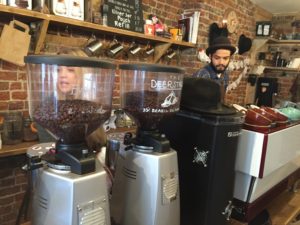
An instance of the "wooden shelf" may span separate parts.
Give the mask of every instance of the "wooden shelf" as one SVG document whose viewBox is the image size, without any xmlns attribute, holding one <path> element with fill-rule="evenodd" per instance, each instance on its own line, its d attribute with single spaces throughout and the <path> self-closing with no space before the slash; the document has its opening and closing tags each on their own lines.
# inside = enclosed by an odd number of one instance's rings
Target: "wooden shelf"
<svg viewBox="0 0 300 225">
<path fill-rule="evenodd" d="M 18 155 L 26 153 L 27 149 L 32 146 L 38 143 L 39 142 L 35 141 L 33 142 L 23 142 L 18 144 L 12 145 L 3 145 L 1 150 L 0 148 L 0 157 L 5 157 L 9 156 Z"/>
<path fill-rule="evenodd" d="M 288 45 L 292 44 L 295 45 L 300 44 L 300 40 L 280 40 L 272 38 L 269 38 L 267 42 L 269 44 L 290 44 Z"/>
<path fill-rule="evenodd" d="M 136 39 L 141 39 L 148 40 L 156 42 L 164 43 L 168 43 L 184 47 L 195 47 L 195 44 L 194 44 L 187 42 L 173 40 L 156 36 L 151 36 L 131 31 L 119 29 L 117 28 L 105 26 L 88 22 L 76 20 L 74 19 L 58 16 L 52 15 L 47 15 L 47 19 L 51 23 L 62 24 L 70 26 L 75 26 L 84 29 L 84 30 L 99 31 L 106 33 L 109 33 L 115 35 L 125 36 L 130 37 Z"/>
<path fill-rule="evenodd" d="M 29 18 L 34 19 L 32 20 L 41 19 L 39 20 L 45 19 L 47 18 L 47 14 L 40 13 L 38 12 L 25 9 L 3 5 L 0 4 L 0 9 L 1 15 L 9 15 L 22 17 Z"/>
<path fill-rule="evenodd" d="M 253 43 L 256 45 L 256 49 L 251 54 L 252 61 L 255 61 L 252 59 L 258 60 L 254 58 L 258 57 L 257 56 L 258 52 L 268 52 L 267 47 L 274 46 L 276 46 L 277 47 L 282 45 L 287 47 L 288 46 L 291 50 L 291 46 L 292 47 L 300 46 L 300 40 L 280 40 L 272 38 L 256 38 Z M 300 68 L 279 67 L 267 66 L 265 66 L 265 71 L 268 70 L 284 71 L 289 72 L 299 72 L 300 70 Z"/>
<path fill-rule="evenodd" d="M 94 33 L 100 33 L 112 35 L 116 35 L 119 37 L 126 37 L 132 40 L 141 40 L 145 42 L 149 41 L 155 45 L 156 54 L 154 62 L 157 62 L 168 48 L 173 45 L 179 48 L 193 48 L 197 46 L 189 42 L 178 41 L 170 39 L 160 37 L 156 36 L 151 36 L 140 33 L 124 30 L 92 23 L 55 15 L 45 14 L 38 12 L 4 5 L 0 5 L 0 17 L 13 19 L 18 19 L 24 22 L 33 22 L 33 21 L 41 23 L 41 28 L 38 34 L 37 33 L 38 38 L 35 49 L 35 54 L 39 54 L 42 47 L 46 39 L 48 29 L 50 25 L 66 26 L 86 31 L 90 31 Z"/>
<path fill-rule="evenodd" d="M 0 148 L 0 158 L 3 157 L 12 156 L 16 155 L 25 154 L 28 148 L 34 145 L 39 143 L 38 141 L 34 141 L 32 142 L 22 142 L 18 144 L 12 145 L 3 145 L 1 150 Z M 107 134 L 123 132 L 130 132 L 135 133 L 136 129 L 136 127 L 134 126 L 129 128 L 128 127 L 113 129 L 109 130 L 107 133 Z"/>
<path fill-rule="evenodd" d="M 266 65 L 265 70 L 269 69 L 267 70 L 275 70 L 284 71 L 299 72 L 300 69 L 296 68 L 281 67 L 275 67 L 267 66 Z"/>
</svg>

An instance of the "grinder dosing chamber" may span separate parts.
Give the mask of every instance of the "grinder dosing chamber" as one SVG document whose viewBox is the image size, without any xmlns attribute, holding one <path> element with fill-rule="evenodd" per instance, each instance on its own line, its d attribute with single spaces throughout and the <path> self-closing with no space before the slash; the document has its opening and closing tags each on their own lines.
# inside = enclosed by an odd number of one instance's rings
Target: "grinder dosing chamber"
<svg viewBox="0 0 300 225">
<path fill-rule="evenodd" d="M 123 181 L 119 188 L 116 181 L 112 191 L 112 216 L 115 221 L 122 225 L 179 225 L 179 209 L 180 205 L 179 196 L 177 153 L 171 149 L 167 138 L 158 131 L 158 126 L 161 120 L 172 115 L 179 110 L 179 106 L 184 70 L 177 67 L 172 67 L 150 64 L 123 64 L 119 66 L 121 75 L 121 102 L 123 110 L 136 122 L 138 129 L 135 137 L 131 141 L 126 140 L 128 145 L 124 160 L 120 157 L 121 163 L 118 162 L 115 181 L 120 177 Z M 117 200 L 118 190 L 122 190 L 123 195 Z M 117 206 L 120 210 L 115 210 Z"/>
</svg>

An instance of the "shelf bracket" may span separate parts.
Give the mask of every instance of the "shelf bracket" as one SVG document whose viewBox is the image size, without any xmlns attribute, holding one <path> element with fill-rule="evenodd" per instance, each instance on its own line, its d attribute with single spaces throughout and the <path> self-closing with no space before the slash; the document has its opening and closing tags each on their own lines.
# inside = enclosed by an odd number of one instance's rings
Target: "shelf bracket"
<svg viewBox="0 0 300 225">
<path fill-rule="evenodd" d="M 88 38 L 78 37 L 66 37 L 58 35 L 48 34 L 47 33 L 45 40 L 46 43 L 55 43 L 63 46 L 74 47 L 80 47 L 80 48 L 85 46 L 88 42 Z"/>
<path fill-rule="evenodd" d="M 37 34 L 37 40 L 35 49 L 34 53 L 37 54 L 39 54 L 44 43 L 46 36 L 49 24 L 49 20 L 44 20 L 41 22 L 41 26 Z"/>
<path fill-rule="evenodd" d="M 156 44 L 155 49 L 154 59 L 154 63 L 157 63 L 163 55 L 168 49 L 171 45 L 171 43 L 159 43 L 161 44 Z"/>
</svg>

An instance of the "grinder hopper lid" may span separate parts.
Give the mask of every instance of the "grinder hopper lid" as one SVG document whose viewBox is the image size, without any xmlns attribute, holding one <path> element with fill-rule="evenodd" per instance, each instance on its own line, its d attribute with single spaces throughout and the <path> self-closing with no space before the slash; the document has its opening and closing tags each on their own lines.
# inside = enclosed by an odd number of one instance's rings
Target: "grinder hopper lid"
<svg viewBox="0 0 300 225">
<path fill-rule="evenodd" d="M 181 98 L 180 109 L 187 110 L 199 113 L 219 115 L 227 115 L 234 114 L 237 112 L 233 108 L 228 106 L 221 103 L 221 94 L 220 85 L 216 82 L 212 80 L 203 78 L 195 77 L 186 77 L 183 81 L 183 85 Z"/>
</svg>

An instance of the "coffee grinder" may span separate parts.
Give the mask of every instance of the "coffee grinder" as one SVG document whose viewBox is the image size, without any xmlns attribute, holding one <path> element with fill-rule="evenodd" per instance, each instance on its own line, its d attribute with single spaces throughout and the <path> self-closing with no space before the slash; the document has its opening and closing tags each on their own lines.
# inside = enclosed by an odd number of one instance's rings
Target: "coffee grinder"
<svg viewBox="0 0 300 225">
<path fill-rule="evenodd" d="M 235 170 L 235 161 L 237 150 L 238 139 L 240 135 L 244 117 L 242 113 L 236 112 L 234 108 L 226 105 L 221 102 L 221 94 L 220 85 L 214 81 L 209 79 L 193 77 L 184 77 L 180 106 L 180 110 L 173 117 L 160 122 L 160 132 L 164 132 L 170 141 L 171 145 L 177 152 L 180 177 L 179 181 L 180 187 L 180 199 L 181 203 L 180 212 L 180 217 L 181 225 L 227 225 L 234 207 L 232 202 L 233 197 Z"/>
<path fill-rule="evenodd" d="M 44 143 L 36 145 L 29 149 L 27 154 L 29 158 L 28 169 L 33 171 L 34 177 L 32 203 L 32 225 L 64 225 L 93 224 L 110 225 L 110 219 L 106 179 L 106 173 L 96 158 L 94 152 L 86 145 L 86 137 L 98 128 L 109 118 L 111 113 L 112 93 L 114 77 L 115 65 L 105 61 L 84 57 L 56 55 L 51 56 L 35 55 L 25 57 L 28 70 L 29 111 L 31 116 L 40 129 L 44 129 L 55 138 L 56 143 Z"/>
<path fill-rule="evenodd" d="M 182 83 L 184 72 L 181 68 L 150 64 L 122 64 L 119 66 L 121 75 L 121 103 L 124 110 L 135 122 L 137 126 L 136 134 L 131 136 L 130 132 L 125 135 L 124 144 L 126 144 L 124 160 L 121 167 L 118 163 L 116 174 L 121 170 L 123 177 L 123 194 L 121 199 L 115 199 L 117 186 L 112 188 L 112 217 L 117 224 L 126 225 L 180 225 L 180 211 L 177 154 L 170 146 L 168 139 L 163 134 L 158 131 L 158 125 L 163 118 L 168 117 L 172 115 L 179 110 L 179 105 L 181 94 Z M 119 207 L 119 215 L 114 214 L 114 209 Z"/>
</svg>

